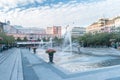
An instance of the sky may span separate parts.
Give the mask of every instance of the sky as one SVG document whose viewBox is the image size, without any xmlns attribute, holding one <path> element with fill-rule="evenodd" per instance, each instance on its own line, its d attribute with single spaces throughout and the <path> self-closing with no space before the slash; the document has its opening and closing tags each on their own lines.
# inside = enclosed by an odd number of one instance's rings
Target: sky
<svg viewBox="0 0 120 80">
<path fill-rule="evenodd" d="M 5 22 L 3 21 L 8 20 L 10 21 L 12 25 L 20 25 L 24 27 L 40 27 L 42 28 L 52 26 L 63 26 L 63 27 L 68 25 L 72 26 L 85 27 L 89 26 L 91 24 L 101 18 L 112 18 L 120 15 L 120 0 L 0 0 L 0 21 Z"/>
</svg>

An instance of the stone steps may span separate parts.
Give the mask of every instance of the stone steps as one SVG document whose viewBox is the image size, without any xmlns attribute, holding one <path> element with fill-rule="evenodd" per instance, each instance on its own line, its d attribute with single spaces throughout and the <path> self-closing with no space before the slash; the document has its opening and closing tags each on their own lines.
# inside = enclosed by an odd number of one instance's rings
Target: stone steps
<svg viewBox="0 0 120 80">
<path fill-rule="evenodd" d="M 16 49 L 16 48 L 8 52 L 8 54 L 6 54 L 5 58 L 6 60 L 0 64 L 0 80 L 23 80 L 23 74 L 22 67 L 21 56 L 20 49 Z M 3 60 L 2 57 L 1 59 Z"/>
<path fill-rule="evenodd" d="M 18 72 L 19 72 L 18 75 L 18 80 L 24 80 L 23 77 L 23 70 L 22 59 L 21 50 L 20 52 L 19 56 L 20 54 L 19 59 L 19 63 L 18 67 L 19 65 Z"/>
<path fill-rule="evenodd" d="M 6 53 L 8 54 L 4 54 L 0 56 L 0 64 L 6 60 L 10 55 L 11 54 Z"/>
<path fill-rule="evenodd" d="M 16 54 L 17 54 L 16 61 L 15 59 L 14 67 L 13 67 L 11 75 L 10 80 L 23 80 L 23 71 L 22 67 L 21 54 L 20 49 L 19 49 Z"/>
</svg>

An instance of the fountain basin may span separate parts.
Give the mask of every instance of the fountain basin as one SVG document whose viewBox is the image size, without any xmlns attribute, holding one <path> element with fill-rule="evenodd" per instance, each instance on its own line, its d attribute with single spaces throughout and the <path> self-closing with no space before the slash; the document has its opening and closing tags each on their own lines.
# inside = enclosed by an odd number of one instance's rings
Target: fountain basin
<svg viewBox="0 0 120 80">
<path fill-rule="evenodd" d="M 68 72 L 73 73 L 83 72 L 92 70 L 99 69 L 112 66 L 119 65 L 120 65 L 120 57 L 118 53 L 120 53 L 119 51 L 111 49 L 112 48 L 97 49 L 99 48 L 92 49 L 94 48 L 91 48 L 87 49 L 89 48 L 84 49 L 86 48 L 80 50 L 84 53 L 77 54 L 79 53 L 74 53 L 64 52 L 58 51 L 55 53 L 54 60 L 55 65 L 54 63 L 54 65 Z M 45 52 L 45 50 L 39 49 L 38 50 L 38 51 L 37 55 L 45 61 L 48 62 L 48 56 Z M 86 53 L 83 52 L 85 51 Z"/>
</svg>

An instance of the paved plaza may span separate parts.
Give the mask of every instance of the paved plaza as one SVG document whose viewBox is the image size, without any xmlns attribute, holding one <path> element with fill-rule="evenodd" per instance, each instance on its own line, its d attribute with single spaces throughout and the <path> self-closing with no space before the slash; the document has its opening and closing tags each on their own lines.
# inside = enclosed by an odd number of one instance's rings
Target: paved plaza
<svg viewBox="0 0 120 80">
<path fill-rule="evenodd" d="M 69 73 L 63 70 L 63 69 L 56 66 L 54 62 L 54 64 L 49 63 L 45 61 L 37 55 L 32 53 L 29 49 L 23 48 L 14 48 L 7 50 L 0 53 L 0 80 L 120 80 L 120 65 L 113 66 L 99 69 L 89 71 L 74 73 Z"/>
</svg>

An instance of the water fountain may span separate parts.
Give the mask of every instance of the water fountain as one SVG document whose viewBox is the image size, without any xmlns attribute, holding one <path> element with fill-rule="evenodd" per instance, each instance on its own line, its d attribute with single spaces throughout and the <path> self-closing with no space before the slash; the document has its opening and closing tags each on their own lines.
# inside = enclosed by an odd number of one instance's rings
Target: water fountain
<svg viewBox="0 0 120 80">
<path fill-rule="evenodd" d="M 69 24 L 66 28 L 66 31 L 64 35 L 63 47 L 62 52 L 63 52 L 70 50 L 68 51 L 72 53 L 72 45 L 71 32 L 72 28 L 70 26 L 69 28 Z"/>
<path fill-rule="evenodd" d="M 75 42 L 73 44 L 72 39 L 72 34 L 71 36 L 72 27 L 68 25 L 66 28 L 66 31 L 64 35 L 64 38 L 62 51 L 63 53 L 67 51 L 68 52 L 72 53 L 73 52 L 81 53 L 80 48 L 80 47 L 79 43 Z"/>
<path fill-rule="evenodd" d="M 53 45 L 52 36 L 49 41 L 51 49 L 52 47 L 53 49 Z"/>
<path fill-rule="evenodd" d="M 115 65 L 119 65 L 120 63 L 120 51 L 118 51 L 114 49 L 114 50 L 110 48 L 79 48 L 82 53 L 80 54 L 76 54 L 72 51 L 74 51 L 73 47 L 74 43 L 72 43 L 71 34 L 71 30 L 72 28 L 68 26 L 66 28 L 66 32 L 64 38 L 64 42 L 63 47 L 61 51 L 57 51 L 55 54 L 54 60 L 55 64 L 56 65 L 64 70 L 67 70 L 69 72 L 83 72 L 89 70 L 87 71 L 92 70 L 102 68 Z M 38 56 L 42 58 L 43 60 L 48 61 L 48 57 L 46 53 L 45 54 L 45 50 L 41 50 L 40 52 L 39 50 Z M 50 43 L 52 43 L 52 39 L 50 39 Z M 53 47 L 52 44 L 51 44 L 49 48 L 52 47 Z"/>
</svg>

